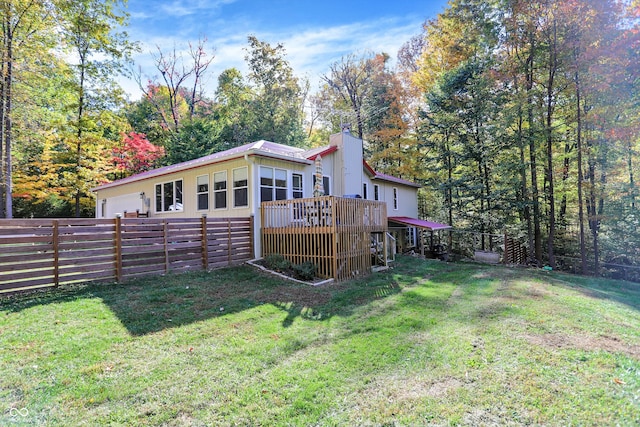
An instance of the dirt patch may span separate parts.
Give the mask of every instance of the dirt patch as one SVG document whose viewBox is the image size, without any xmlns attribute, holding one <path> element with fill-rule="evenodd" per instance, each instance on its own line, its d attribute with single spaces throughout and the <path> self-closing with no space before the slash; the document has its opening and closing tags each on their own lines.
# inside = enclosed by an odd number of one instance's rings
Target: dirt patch
<svg viewBox="0 0 640 427">
<path fill-rule="evenodd" d="M 457 286 L 448 299 L 446 303 L 448 306 L 452 306 L 458 303 L 458 302 L 464 294 L 464 292 L 461 286 Z"/>
<path fill-rule="evenodd" d="M 330 301 L 332 297 L 332 293 L 327 289 L 323 288 L 322 290 L 310 288 L 302 286 L 279 286 L 266 290 L 255 292 L 252 296 L 258 303 L 271 303 L 275 301 L 293 302 L 297 305 L 311 307 L 324 305 Z"/>
<path fill-rule="evenodd" d="M 426 397 L 433 398 L 443 397 L 452 392 L 464 386 L 464 382 L 456 378 L 450 377 L 438 378 L 434 383 L 434 379 L 418 378 L 417 377 L 411 378 L 393 375 L 379 378 L 368 385 L 367 388 L 360 393 L 361 396 L 366 396 L 366 402 L 362 402 L 359 406 L 368 405 L 373 407 L 390 402 L 398 403 L 405 402 L 412 402 Z"/>
<path fill-rule="evenodd" d="M 557 333 L 551 333 L 540 335 L 526 335 L 525 338 L 532 344 L 547 348 L 556 349 L 576 349 L 588 351 L 600 350 L 615 353 L 622 353 L 630 357 L 640 360 L 640 345 L 634 345 L 626 344 L 616 337 L 606 336 L 594 337 L 586 335 L 573 335 Z"/>
<path fill-rule="evenodd" d="M 440 397 L 444 396 L 453 391 L 463 386 L 463 382 L 455 378 L 446 378 L 441 381 L 431 384 L 429 388 L 426 391 L 427 396 L 432 397 Z"/>
</svg>

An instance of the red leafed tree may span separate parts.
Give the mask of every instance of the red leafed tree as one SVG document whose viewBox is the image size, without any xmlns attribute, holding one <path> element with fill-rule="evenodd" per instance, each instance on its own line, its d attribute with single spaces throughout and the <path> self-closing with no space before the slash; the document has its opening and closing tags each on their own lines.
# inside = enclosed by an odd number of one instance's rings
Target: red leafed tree
<svg viewBox="0 0 640 427">
<path fill-rule="evenodd" d="M 122 177 L 143 172 L 151 169 L 155 167 L 157 161 L 164 156 L 164 149 L 149 142 L 144 133 L 130 132 L 127 134 L 123 134 L 121 145 L 113 149 L 113 161 L 116 166 L 117 170 L 121 172 Z"/>
</svg>

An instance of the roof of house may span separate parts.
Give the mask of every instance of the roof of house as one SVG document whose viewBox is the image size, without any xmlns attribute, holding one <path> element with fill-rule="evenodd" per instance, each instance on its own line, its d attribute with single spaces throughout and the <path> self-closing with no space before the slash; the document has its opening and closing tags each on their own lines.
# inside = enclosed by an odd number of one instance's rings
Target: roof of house
<svg viewBox="0 0 640 427">
<path fill-rule="evenodd" d="M 407 217 L 388 217 L 388 220 L 394 222 L 399 223 L 405 225 L 409 225 L 427 229 L 433 231 L 452 228 L 451 226 L 426 220 L 419 219 Z"/>
<path fill-rule="evenodd" d="M 411 181 L 396 177 L 386 174 L 380 173 L 376 171 L 363 159 L 363 166 L 365 170 L 369 175 L 372 180 L 380 180 L 394 183 L 413 187 L 418 188 L 422 186 Z"/>
<path fill-rule="evenodd" d="M 190 169 L 248 156 L 257 156 L 266 157 L 310 165 L 314 162 L 318 155 L 324 156 L 334 152 L 338 149 L 336 145 L 330 145 L 307 150 L 263 140 L 261 140 L 188 161 L 151 170 L 98 186 L 91 191 L 95 191 L 144 180 Z M 364 166 L 373 179 L 378 179 L 419 188 L 418 184 L 388 175 L 375 172 L 364 160 Z"/>
<path fill-rule="evenodd" d="M 91 191 L 95 191 L 165 175 L 179 171 L 187 170 L 191 169 L 247 156 L 255 156 L 255 155 L 306 164 L 311 164 L 314 162 L 306 157 L 307 150 L 297 147 L 293 147 L 264 140 L 260 140 L 192 160 L 163 167 L 144 172 L 98 186 Z"/>
</svg>

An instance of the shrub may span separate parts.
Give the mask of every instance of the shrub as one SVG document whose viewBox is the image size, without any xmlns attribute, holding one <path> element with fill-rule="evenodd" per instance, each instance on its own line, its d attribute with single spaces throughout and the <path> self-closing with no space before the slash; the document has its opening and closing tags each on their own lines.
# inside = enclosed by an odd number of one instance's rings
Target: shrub
<svg viewBox="0 0 640 427">
<path fill-rule="evenodd" d="M 316 267 L 311 261 L 307 261 L 300 264 L 292 265 L 296 278 L 302 280 L 309 281 L 314 279 L 316 272 Z"/>
<path fill-rule="evenodd" d="M 264 260 L 266 267 L 272 270 L 282 272 L 287 272 L 291 270 L 292 266 L 291 262 L 279 254 L 270 254 L 265 257 Z"/>
</svg>

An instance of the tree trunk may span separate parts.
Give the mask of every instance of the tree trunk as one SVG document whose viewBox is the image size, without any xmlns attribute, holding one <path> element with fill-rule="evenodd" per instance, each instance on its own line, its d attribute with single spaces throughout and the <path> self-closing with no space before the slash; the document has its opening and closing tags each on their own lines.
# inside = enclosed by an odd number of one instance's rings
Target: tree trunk
<svg viewBox="0 0 640 427">
<path fill-rule="evenodd" d="M 6 100 L 4 79 L 0 77 L 0 218 L 5 218 L 5 162 L 4 143 L 5 135 L 4 131 L 5 119 L 5 100 Z M 2 61 L 0 71 L 0 76 L 5 76 L 5 67 L 8 62 L 5 58 L 5 52 L 4 45 L 2 45 Z M 3 33 L 1 41 L 5 40 L 5 22 L 3 22 Z"/>
<path fill-rule="evenodd" d="M 565 189 L 569 180 L 570 164 L 569 155 L 572 150 L 572 146 L 569 141 L 569 138 L 566 139 L 564 150 L 564 155 L 562 177 L 563 189 Z M 564 190 L 560 204 L 559 212 L 558 217 L 558 221 L 562 226 L 566 228 L 567 202 L 567 192 L 568 191 Z"/>
<path fill-rule="evenodd" d="M 525 140 L 523 136 L 523 125 L 524 119 L 521 105 L 519 103 L 518 108 L 517 142 L 518 144 L 520 159 L 521 198 L 523 205 L 523 214 L 527 229 L 527 240 L 529 244 L 529 249 L 533 248 L 533 239 L 531 218 L 531 214 L 529 204 L 530 203 L 528 191 L 525 157 Z"/>
<path fill-rule="evenodd" d="M 77 169 L 76 172 L 78 180 L 75 197 L 75 216 L 79 218 L 81 215 L 81 191 L 79 183 L 79 176 L 82 165 L 81 159 L 82 151 L 83 124 L 82 122 L 84 111 L 84 104 L 85 100 L 84 91 L 84 85 L 86 65 L 86 56 L 81 53 L 80 56 L 80 83 L 79 87 L 78 110 L 77 118 L 78 122 L 76 149 L 76 157 L 77 155 L 76 164 Z"/>
<path fill-rule="evenodd" d="M 12 121 L 11 112 L 12 108 L 11 101 L 12 78 L 13 66 L 12 38 L 10 36 L 7 41 L 7 53 L 6 76 L 4 84 L 5 98 L 4 126 L 5 140 L 4 156 L 5 162 L 5 201 L 4 217 L 8 219 L 13 218 L 12 191 L 12 161 L 11 148 Z"/>
<path fill-rule="evenodd" d="M 6 10 L 6 14 L 3 18 L 3 49 L 2 56 L 3 60 L 2 98 L 0 102 L 2 124 L 0 125 L 2 136 L 2 148 L 0 148 L 0 159 L 2 162 L 1 171 L 2 179 L 2 213 L 1 217 L 9 219 L 13 217 L 12 207 L 12 160 L 11 149 L 12 119 L 11 115 L 12 105 L 11 101 L 12 95 L 13 61 L 13 32 L 10 13 Z"/>
<path fill-rule="evenodd" d="M 553 161 L 553 136 L 552 125 L 554 109 L 553 101 L 554 99 L 554 86 L 555 74 L 557 70 L 557 48 L 556 44 L 557 30 L 555 19 L 553 23 L 552 37 L 550 49 L 550 57 L 547 86 L 547 102 L 546 109 L 547 169 L 549 215 L 548 257 L 549 264 L 552 268 L 556 267 L 554 250 L 555 228 L 555 205 L 554 184 Z"/>
<path fill-rule="evenodd" d="M 526 78 L 527 106 L 528 135 L 531 181 L 531 195 L 533 207 L 533 221 L 534 231 L 533 235 L 535 260 L 538 265 L 542 265 L 542 245 L 540 223 L 540 217 L 539 196 L 537 172 L 536 149 L 534 129 L 533 94 L 534 68 L 533 64 L 535 44 L 534 35 L 531 31 L 529 38 L 529 42 L 531 51 L 525 63 Z"/>
<path fill-rule="evenodd" d="M 583 275 L 587 273 L 586 246 L 585 241 L 583 198 L 583 179 L 584 181 L 582 166 L 582 125 L 581 102 L 581 93 L 579 73 L 576 71 L 574 78 L 576 88 L 577 124 L 577 171 L 578 175 L 577 180 L 578 212 L 579 232 L 581 263 L 581 271 Z"/>
</svg>

